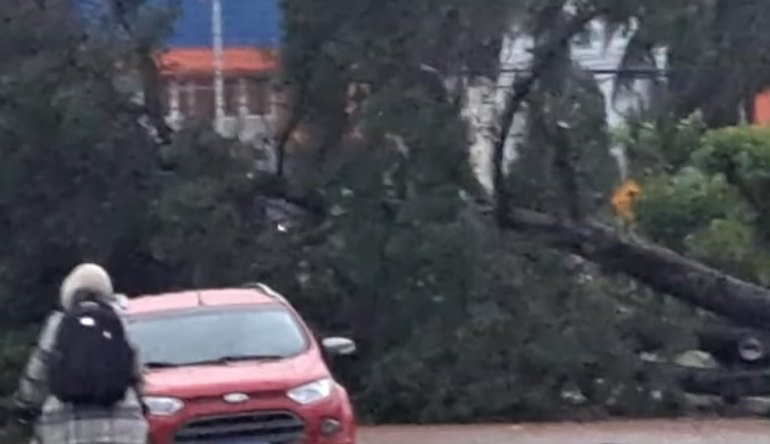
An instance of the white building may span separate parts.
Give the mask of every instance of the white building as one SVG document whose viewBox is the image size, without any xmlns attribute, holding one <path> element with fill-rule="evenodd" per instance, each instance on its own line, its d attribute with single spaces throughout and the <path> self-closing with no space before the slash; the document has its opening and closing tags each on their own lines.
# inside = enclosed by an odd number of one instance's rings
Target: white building
<svg viewBox="0 0 770 444">
<path fill-rule="evenodd" d="M 598 20 L 591 23 L 584 32 L 574 39 L 570 48 L 573 60 L 594 74 L 596 81 L 604 96 L 607 121 L 610 129 L 623 124 L 629 111 L 636 109 L 645 104 L 650 95 L 651 75 L 657 75 L 654 70 L 664 70 L 666 61 L 665 52 L 661 51 L 655 55 L 655 66 L 647 67 L 653 72 L 638 77 L 630 88 L 615 94 L 616 78 L 630 36 L 628 32 L 619 30 L 607 39 L 607 26 Z M 501 73 L 495 82 L 479 81 L 469 88 L 466 115 L 474 130 L 474 140 L 471 147 L 471 161 L 483 186 L 489 191 L 492 186 L 492 174 L 491 155 L 494 137 L 494 129 L 497 117 L 501 112 L 506 95 L 510 90 L 516 76 L 526 75 L 532 61 L 533 37 L 512 33 L 514 35 L 505 39 L 501 53 Z M 524 116 L 518 115 L 506 146 L 506 157 L 508 162 L 515 159 L 516 145 L 522 134 Z M 625 171 L 624 156 L 616 149 L 614 153 L 620 162 L 621 171 Z"/>
</svg>

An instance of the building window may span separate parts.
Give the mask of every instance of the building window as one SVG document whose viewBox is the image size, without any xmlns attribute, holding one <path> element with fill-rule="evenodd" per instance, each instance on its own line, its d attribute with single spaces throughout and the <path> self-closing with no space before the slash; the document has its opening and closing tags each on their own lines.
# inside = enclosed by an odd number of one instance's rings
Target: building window
<svg viewBox="0 0 770 444">
<path fill-rule="evenodd" d="M 265 115 L 270 113 L 270 80 L 267 78 L 245 78 L 245 84 L 246 106 L 249 115 Z"/>
<path fill-rule="evenodd" d="M 593 41 L 593 31 L 592 26 L 588 25 L 579 33 L 574 37 L 573 43 L 576 47 L 581 48 L 591 48 Z"/>
<path fill-rule="evenodd" d="M 190 86 L 188 82 L 181 79 L 178 83 L 178 88 L 179 92 L 178 97 L 178 107 L 180 115 L 184 117 L 191 115 L 192 101 L 192 95 L 190 92 Z"/>
<path fill-rule="evenodd" d="M 195 78 L 191 79 L 179 79 L 177 83 L 178 87 L 178 110 L 181 116 L 186 117 L 213 118 L 215 114 L 215 97 L 212 79 L 208 78 Z M 165 95 L 170 102 L 173 93 L 172 88 L 167 83 L 166 88 L 167 94 Z"/>
<path fill-rule="evenodd" d="M 242 97 L 240 81 L 236 78 L 229 78 L 224 81 L 224 113 L 228 116 L 236 116 L 240 114 L 241 95 Z"/>
<path fill-rule="evenodd" d="M 167 80 L 161 80 L 161 87 L 160 102 L 162 112 L 167 116 L 171 111 L 171 104 L 172 100 L 171 96 L 173 93 L 171 86 L 171 82 Z"/>
<path fill-rule="evenodd" d="M 211 79 L 199 79 L 191 82 L 191 94 L 192 102 L 190 111 L 192 116 L 203 118 L 213 118 L 215 115 L 215 98 L 213 85 Z"/>
<path fill-rule="evenodd" d="M 265 115 L 271 113 L 271 84 L 269 78 L 246 77 L 248 78 L 231 77 L 224 80 L 223 97 L 224 112 L 225 116 L 237 116 L 244 112 L 249 115 Z M 216 114 L 216 102 L 213 78 L 209 77 L 196 77 L 177 80 L 178 90 L 178 112 L 183 117 L 214 118 Z M 164 84 L 164 105 L 165 111 L 170 112 L 173 90 L 168 82 Z"/>
</svg>

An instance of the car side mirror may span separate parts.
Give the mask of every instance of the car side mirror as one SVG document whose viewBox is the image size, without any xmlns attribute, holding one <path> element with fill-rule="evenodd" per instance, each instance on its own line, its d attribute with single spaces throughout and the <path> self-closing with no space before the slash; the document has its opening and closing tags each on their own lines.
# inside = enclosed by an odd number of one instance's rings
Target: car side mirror
<svg viewBox="0 0 770 444">
<path fill-rule="evenodd" d="M 330 354 L 335 355 L 350 355 L 356 353 L 356 345 L 354 341 L 350 339 L 342 337 L 329 337 L 322 339 L 321 343 L 323 348 Z"/>
</svg>

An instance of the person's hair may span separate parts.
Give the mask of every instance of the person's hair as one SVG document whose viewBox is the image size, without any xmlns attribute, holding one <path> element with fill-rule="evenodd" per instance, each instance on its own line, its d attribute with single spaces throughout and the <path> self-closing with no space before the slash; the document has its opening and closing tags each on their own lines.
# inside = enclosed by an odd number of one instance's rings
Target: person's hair
<svg viewBox="0 0 770 444">
<path fill-rule="evenodd" d="M 85 263 L 74 268 L 64 280 L 61 286 L 60 293 L 60 302 L 63 309 L 68 310 L 78 301 L 85 297 L 91 298 L 108 303 L 115 303 L 118 297 L 114 294 L 112 281 L 108 273 L 101 266 L 90 263 Z"/>
</svg>

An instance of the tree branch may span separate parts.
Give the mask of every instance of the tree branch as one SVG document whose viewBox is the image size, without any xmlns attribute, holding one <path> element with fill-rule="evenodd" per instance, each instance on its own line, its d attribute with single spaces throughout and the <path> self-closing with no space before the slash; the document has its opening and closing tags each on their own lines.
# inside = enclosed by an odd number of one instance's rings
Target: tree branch
<svg viewBox="0 0 770 444">
<path fill-rule="evenodd" d="M 316 79 L 316 66 L 323 55 L 326 47 L 337 35 L 340 31 L 340 27 L 332 27 L 330 31 L 318 37 L 306 51 L 307 57 L 304 61 L 304 69 L 299 76 L 298 85 L 294 85 L 295 91 L 290 91 L 293 97 L 290 113 L 286 124 L 278 135 L 274 136 L 276 159 L 276 175 L 283 178 L 285 174 L 285 164 L 287 147 L 292 135 L 309 113 L 308 107 L 312 99 L 312 84 Z"/>
<path fill-rule="evenodd" d="M 554 170 L 559 179 L 558 185 L 561 189 L 561 198 L 565 213 L 568 217 L 574 220 L 582 220 L 586 215 L 583 206 L 583 196 L 581 192 L 581 184 L 579 179 L 580 159 L 580 151 L 572 142 L 567 129 L 557 123 L 549 128 L 546 134 L 547 138 L 551 141 L 554 150 L 553 163 Z"/>
<path fill-rule="evenodd" d="M 164 93 L 161 78 L 160 71 L 152 55 L 152 48 L 137 47 L 136 53 L 139 63 L 139 71 L 144 89 L 144 96 L 145 110 L 148 117 L 152 123 L 162 144 L 167 144 L 171 143 L 172 135 L 173 131 L 166 121 L 163 106 L 163 102 L 161 98 Z"/>
<path fill-rule="evenodd" d="M 506 100 L 500 120 L 492 154 L 494 199 L 498 223 L 502 223 L 506 219 L 510 205 L 509 197 L 505 185 L 505 167 L 504 163 L 506 142 L 513 126 L 514 120 L 524 101 L 530 94 L 538 80 L 544 75 L 558 58 L 560 53 L 569 48 L 569 43 L 576 34 L 583 30 L 585 26 L 599 15 L 598 10 L 589 7 L 580 10 L 546 42 L 538 47 L 533 56 L 532 68 L 528 74 L 515 80 L 511 91 Z"/>
<path fill-rule="evenodd" d="M 161 78 L 160 70 L 153 56 L 155 49 L 151 43 L 140 37 L 135 33 L 130 16 L 136 15 L 136 5 L 129 5 L 119 0 L 113 0 L 111 4 L 118 24 L 129 36 L 135 45 L 133 50 L 138 62 L 137 68 L 142 82 L 144 101 L 143 109 L 155 130 L 162 144 L 170 144 L 173 132 L 166 120 L 161 97 L 164 93 Z"/>
<path fill-rule="evenodd" d="M 734 400 L 741 397 L 752 396 L 770 395 L 770 371 L 765 370 L 757 371 L 735 371 L 716 369 L 705 369 L 682 366 L 674 364 L 656 363 L 649 363 L 648 368 L 653 371 L 661 373 L 676 381 L 685 392 L 706 395 L 715 395 Z"/>
<path fill-rule="evenodd" d="M 578 222 L 561 220 L 541 213 L 520 209 L 513 209 L 506 216 L 501 227 L 505 229 L 513 229 L 541 235 L 551 246 L 582 257 L 599 265 L 608 271 L 621 272 L 646 284 L 654 290 L 668 294 L 682 301 L 728 318 L 739 324 L 766 330 L 770 327 L 770 290 L 761 286 L 734 277 L 680 255 L 663 247 L 641 243 L 618 237 L 612 229 L 595 222 Z"/>
<path fill-rule="evenodd" d="M 287 145 L 292 135 L 296 130 L 306 114 L 305 108 L 309 87 L 309 80 L 302 83 L 296 93 L 296 97 L 292 102 L 291 109 L 288 120 L 280 132 L 275 138 L 276 168 L 275 174 L 279 177 L 284 177 L 285 173 L 285 161 Z"/>
</svg>

